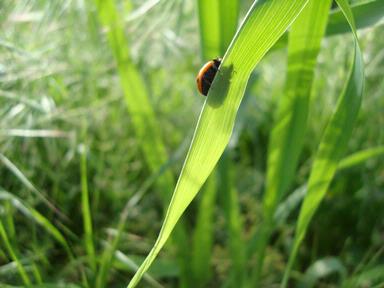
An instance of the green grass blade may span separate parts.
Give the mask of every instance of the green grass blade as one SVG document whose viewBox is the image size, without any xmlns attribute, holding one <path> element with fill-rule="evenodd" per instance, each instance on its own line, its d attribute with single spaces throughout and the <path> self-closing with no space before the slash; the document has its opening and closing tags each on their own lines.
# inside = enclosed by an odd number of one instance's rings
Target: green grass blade
<svg viewBox="0 0 384 288">
<path fill-rule="evenodd" d="M 218 10 L 219 8 L 220 34 L 220 55 L 224 54 L 232 40 L 237 28 L 239 12 L 239 1 L 227 0 L 219 0 L 219 5 Z"/>
<path fill-rule="evenodd" d="M 27 286 L 31 285 L 31 282 L 22 264 L 18 258 L 8 238 L 7 233 L 5 229 L 1 220 L 0 221 L 0 235 L 4 243 L 5 247 L 9 254 L 11 258 L 16 264 L 21 278 L 24 284 Z"/>
<path fill-rule="evenodd" d="M 321 41 L 324 35 L 331 0 L 322 1 L 310 0 L 307 6 L 293 24 L 289 33 L 288 52 L 288 72 L 285 93 L 280 101 L 274 127 L 271 136 L 269 147 L 266 191 L 263 202 L 263 223 L 260 229 L 258 242 L 256 246 L 257 264 L 252 274 L 254 286 L 258 286 L 261 275 L 266 246 L 274 225 L 273 217 L 278 203 L 289 187 L 295 174 L 297 164 L 302 147 L 306 130 L 310 97 L 317 57 L 320 50 Z"/>
<path fill-rule="evenodd" d="M 201 44 L 202 58 L 206 60 L 212 59 L 219 56 L 221 44 L 220 46 L 220 28 L 219 4 L 219 0 L 198 0 L 198 9 L 199 23 Z"/>
<path fill-rule="evenodd" d="M 332 116 L 326 128 L 313 164 L 308 183 L 308 191 L 301 208 L 297 225 L 293 246 L 285 272 L 282 287 L 286 287 L 288 283 L 289 275 L 298 251 L 300 245 L 305 235 L 310 222 L 315 212 L 323 199 L 328 188 L 336 172 L 340 159 L 344 154 L 353 129 L 356 118 L 361 105 L 364 83 L 364 73 L 362 53 L 359 45 L 353 16 L 348 3 L 344 0 L 337 0 L 353 32 L 355 43 L 355 50 L 353 63 L 348 81 L 338 101 L 336 110 Z"/>
<path fill-rule="evenodd" d="M 214 237 L 214 221 L 215 204 L 217 188 L 215 174 L 213 174 L 207 181 L 200 200 L 195 231 L 194 232 L 192 260 L 193 278 L 194 287 L 206 287 L 208 282 L 211 277 L 211 260 Z"/>
<path fill-rule="evenodd" d="M 250 74 L 257 64 L 285 31 L 307 3 L 306 0 L 287 1 L 283 0 L 256 1 L 252 6 L 247 16 L 225 55 L 219 72 L 215 78 L 201 113 L 190 148 L 188 153 L 158 238 L 153 248 L 129 284 L 129 288 L 135 287 L 149 267 L 167 240 L 178 220 L 204 183 L 219 159 L 229 141 L 234 125 L 236 114 L 243 96 Z"/>
<path fill-rule="evenodd" d="M 90 266 L 92 267 L 93 271 L 96 271 L 96 266 L 95 251 L 93 241 L 93 236 L 92 219 L 89 200 L 89 196 L 87 174 L 87 147 L 83 143 L 82 147 L 80 163 L 81 185 L 81 201 L 82 207 L 83 225 L 85 237 L 84 242 L 85 240 L 85 245 L 86 249 L 89 259 Z"/>
<path fill-rule="evenodd" d="M 338 166 L 338 170 L 341 170 L 351 168 L 351 167 L 359 165 L 365 162 L 370 159 L 375 158 L 381 157 L 384 153 L 384 146 L 381 146 L 372 148 L 360 151 L 348 156 L 341 160 Z"/>
<path fill-rule="evenodd" d="M 0 160 L 17 178 L 22 182 L 25 187 L 31 191 L 44 203 L 51 209 L 56 212 L 61 216 L 64 218 L 66 218 L 54 205 L 49 199 L 34 186 L 19 168 L 13 163 L 4 155 L 0 153 Z"/>
<path fill-rule="evenodd" d="M 290 194 L 284 202 L 280 203 L 276 210 L 274 217 L 277 224 L 281 224 L 285 222 L 288 217 L 299 205 L 306 194 L 306 186 L 302 185 Z M 371 159 L 381 157 L 384 153 L 384 147 L 382 146 L 371 148 L 354 153 L 342 159 L 339 163 L 338 168 L 338 172 L 342 170 L 364 164 L 367 161 Z"/>
<path fill-rule="evenodd" d="M 362 29 L 382 24 L 384 19 L 384 2 L 381 0 L 373 0 L 369 1 L 355 4 L 351 8 L 356 21 L 356 29 Z M 333 36 L 339 34 L 350 32 L 350 29 L 347 23 L 345 22 L 343 14 L 340 10 L 335 10 L 330 13 L 328 23 L 326 31 L 326 36 Z M 271 51 L 282 48 L 287 47 L 288 37 L 287 33 L 282 37 L 281 37 L 274 47 L 271 50 Z"/>
<path fill-rule="evenodd" d="M 236 31 L 239 13 L 239 1 L 227 0 L 198 0 L 199 24 L 200 29 L 201 47 L 202 55 L 204 60 L 212 59 L 223 55 L 227 49 Z"/>
<path fill-rule="evenodd" d="M 0 188 L 0 200 L 4 200 L 8 201 L 17 209 L 25 215 L 31 218 L 49 233 L 54 238 L 62 245 L 70 257 L 73 257 L 71 252 L 68 244 L 64 237 L 60 232 L 49 220 L 36 210 L 31 207 L 25 203 L 20 199 L 12 194 Z"/>
<path fill-rule="evenodd" d="M 246 247 L 242 238 L 243 228 L 242 217 L 240 210 L 238 196 L 234 182 L 234 174 L 235 170 L 229 157 L 229 151 L 226 151 L 223 155 L 218 165 L 220 184 L 219 188 L 221 201 L 223 202 L 224 215 L 226 219 L 226 224 L 228 231 L 228 240 L 229 252 L 231 260 L 231 266 L 226 282 L 226 287 L 243 287 L 245 277 L 246 253 L 245 249 Z"/>
<path fill-rule="evenodd" d="M 384 19 L 384 1 L 380 0 L 373 0 L 357 4 L 351 7 L 353 16 L 354 16 L 356 24 L 356 28 L 360 29 L 372 26 Z M 330 16 L 329 23 L 327 27 L 327 35 L 333 35 L 342 33 L 351 32 L 350 27 L 346 21 L 342 11 L 338 10 L 332 12 Z"/>
</svg>

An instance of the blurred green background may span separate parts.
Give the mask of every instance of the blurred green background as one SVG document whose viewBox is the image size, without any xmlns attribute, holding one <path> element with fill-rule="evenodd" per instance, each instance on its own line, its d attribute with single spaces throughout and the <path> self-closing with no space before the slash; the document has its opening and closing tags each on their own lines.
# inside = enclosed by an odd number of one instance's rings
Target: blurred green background
<svg viewBox="0 0 384 288">
<path fill-rule="evenodd" d="M 124 287 L 154 243 L 162 223 L 164 209 L 174 188 L 168 185 L 177 179 L 205 98 L 198 94 L 195 84 L 196 73 L 207 60 L 202 53 L 197 0 L 105 1 L 116 4 L 117 17 L 101 15 L 92 1 L 79 0 L 47 1 L 0 0 L 0 228 L 0 287 L 19 287 L 29 282 L 42 287 Z M 284 94 L 287 52 L 283 45 L 268 54 L 254 72 L 248 84 L 232 138 L 223 158 L 203 189 L 184 215 L 182 225 L 187 232 L 184 244 L 184 253 L 180 252 L 180 237 L 172 237 L 140 287 L 236 287 L 228 278 L 235 269 L 230 238 L 236 232 L 241 244 L 250 248 L 261 219 L 268 144 L 277 105 Z M 356 279 L 351 287 L 373 287 L 384 283 L 384 168 L 383 148 L 374 157 L 339 170 L 299 252 L 291 287 L 338 287 L 352 279 Z M 347 76 L 353 45 L 350 33 L 326 37 L 323 41 L 312 90 L 308 128 L 293 185 L 278 209 L 279 221 L 268 244 L 261 287 L 276 287 L 281 279 L 293 239 L 298 210 L 315 151 Z M 362 107 L 347 154 L 384 145 L 384 28 L 378 23 L 359 32 L 365 60 L 366 86 Z M 234 191 L 241 230 L 228 229 L 228 210 L 233 209 L 224 190 Z M 163 142 L 164 151 L 160 151 L 151 135 L 138 136 L 137 122 L 143 131 L 154 125 Z M 137 120 L 127 108 L 133 100 L 137 106 L 150 106 L 152 111 Z M 205 235 L 198 224 L 211 222 L 207 251 L 197 249 Z M 112 27 L 122 27 L 124 39 L 111 35 L 102 22 L 113 17 Z M 127 79 L 120 79 L 116 55 L 133 70 Z M 256 258 L 245 249 L 247 261 L 240 267 L 245 271 L 251 268 Z M 252 1 L 240 1 L 239 20 L 243 19 Z M 136 89 L 144 93 L 150 102 L 141 102 L 142 95 L 133 93 L 130 99 L 123 94 Z M 203 278 L 201 261 L 208 265 Z M 192 268 L 181 268 L 180 259 Z M 212 196 L 204 200 L 204 191 Z M 133 81 L 124 89 L 121 84 Z M 188 273 L 191 279 L 182 279 Z"/>
</svg>

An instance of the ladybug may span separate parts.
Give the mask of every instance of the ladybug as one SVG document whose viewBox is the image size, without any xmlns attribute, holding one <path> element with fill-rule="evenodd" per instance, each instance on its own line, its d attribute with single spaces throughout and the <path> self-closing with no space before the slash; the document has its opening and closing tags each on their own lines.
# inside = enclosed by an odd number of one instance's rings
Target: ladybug
<svg viewBox="0 0 384 288">
<path fill-rule="evenodd" d="M 207 95 L 211 85 L 218 70 L 222 60 L 221 58 L 216 58 L 206 63 L 200 70 L 196 78 L 197 86 L 198 89 L 201 94 L 205 96 Z"/>
</svg>

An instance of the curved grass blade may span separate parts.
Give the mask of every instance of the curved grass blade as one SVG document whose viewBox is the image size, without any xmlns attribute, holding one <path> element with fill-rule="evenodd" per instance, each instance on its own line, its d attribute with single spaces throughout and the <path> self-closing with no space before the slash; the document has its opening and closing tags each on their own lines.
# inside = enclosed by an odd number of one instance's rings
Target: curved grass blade
<svg viewBox="0 0 384 288">
<path fill-rule="evenodd" d="M 356 29 L 362 29 L 382 24 L 384 19 L 384 1 L 380 0 L 374 0 L 366 2 L 358 3 L 352 6 L 351 9 L 356 21 Z M 350 32 L 350 28 L 344 19 L 343 13 L 338 10 L 330 12 L 328 23 L 326 31 L 326 37 L 332 36 L 344 33 Z M 286 47 L 288 40 L 288 36 L 286 32 L 274 46 L 271 51 Z"/>
<path fill-rule="evenodd" d="M 332 116 L 327 126 L 323 136 L 313 164 L 308 183 L 308 190 L 300 211 L 293 247 L 290 255 L 288 264 L 285 271 L 282 287 L 286 287 L 288 283 L 289 275 L 297 254 L 299 247 L 305 236 L 307 229 L 312 218 L 324 197 L 327 190 L 336 172 L 340 159 L 345 152 L 349 140 L 361 105 L 364 83 L 364 74 L 362 53 L 358 41 L 353 15 L 347 1 L 345 0 L 336 0 L 343 12 L 352 30 L 355 42 L 354 60 L 347 83 L 338 101 L 336 110 Z"/>
<path fill-rule="evenodd" d="M 34 186 L 19 168 L 13 163 L 7 157 L 1 153 L 0 154 L 0 161 L 16 176 L 25 187 L 31 191 L 48 207 L 53 211 L 57 213 L 60 217 L 64 219 L 68 219 L 65 215 L 61 213 L 59 209 L 40 191 Z"/>
<path fill-rule="evenodd" d="M 288 53 L 288 71 L 285 94 L 280 101 L 274 127 L 272 132 L 269 146 L 266 190 L 263 202 L 263 222 L 258 232 L 258 242 L 256 246 L 257 262 L 252 274 L 252 286 L 257 287 L 261 277 L 266 247 L 275 223 L 273 217 L 278 203 L 289 187 L 293 179 L 305 136 L 309 107 L 309 102 L 316 64 L 316 61 L 324 34 L 331 2 L 330 0 L 319 1 L 315 0 L 310 0 L 303 11 L 293 24 L 289 32 Z"/>
<path fill-rule="evenodd" d="M 346 157 L 342 160 L 340 162 L 338 166 L 338 170 L 341 170 L 351 168 L 351 167 L 359 165 L 365 162 L 370 159 L 375 158 L 381 157 L 384 153 L 384 146 L 380 146 L 378 147 L 371 148 L 364 150 L 360 151 Z"/>
<path fill-rule="evenodd" d="M 355 20 L 355 24 L 357 29 L 361 29 L 369 27 L 374 25 L 378 23 L 384 19 L 384 1 L 380 0 L 373 0 L 365 2 L 356 4 L 351 7 Z M 350 27 L 346 21 L 343 12 L 339 10 L 335 10 L 337 11 L 332 12 L 330 16 L 329 23 L 327 27 L 327 35 L 332 35 L 344 33 L 351 31 Z"/>
<path fill-rule="evenodd" d="M 64 237 L 56 227 L 46 218 L 36 210 L 31 207 L 25 203 L 20 199 L 12 194 L 4 190 L 0 189 L 0 200 L 4 200 L 9 201 L 12 205 L 26 216 L 30 217 L 50 234 L 54 238 L 62 245 L 70 257 L 73 257 L 68 244 Z"/>
<path fill-rule="evenodd" d="M 234 125 L 236 114 L 243 96 L 250 74 L 261 59 L 281 36 L 307 3 L 307 0 L 288 1 L 284 0 L 271 0 L 269 1 L 255 1 L 225 55 L 219 72 L 215 78 L 201 113 L 191 145 L 189 150 L 158 238 L 153 248 L 129 284 L 129 288 L 135 287 L 149 267 L 167 240 L 178 220 L 198 192 L 218 161 L 229 141 Z"/>
<path fill-rule="evenodd" d="M 290 194 L 284 202 L 280 203 L 276 210 L 274 217 L 276 224 L 280 224 L 284 223 L 288 217 L 299 205 L 306 194 L 306 185 L 302 185 Z M 347 169 L 363 164 L 367 161 L 371 159 L 381 157 L 384 153 L 384 146 L 377 147 L 371 148 L 354 153 L 342 159 L 339 163 L 337 172 Z"/>
</svg>

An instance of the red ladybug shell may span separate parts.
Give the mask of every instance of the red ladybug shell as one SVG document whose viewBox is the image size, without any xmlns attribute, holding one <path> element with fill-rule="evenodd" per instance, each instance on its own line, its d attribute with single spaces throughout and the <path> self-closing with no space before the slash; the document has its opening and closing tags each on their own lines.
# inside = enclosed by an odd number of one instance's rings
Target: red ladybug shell
<svg viewBox="0 0 384 288">
<path fill-rule="evenodd" d="M 216 74 L 221 63 L 221 58 L 216 58 L 206 63 L 200 70 L 196 78 L 197 86 L 198 89 L 200 93 L 206 96 L 207 95 L 214 78 Z"/>
</svg>

